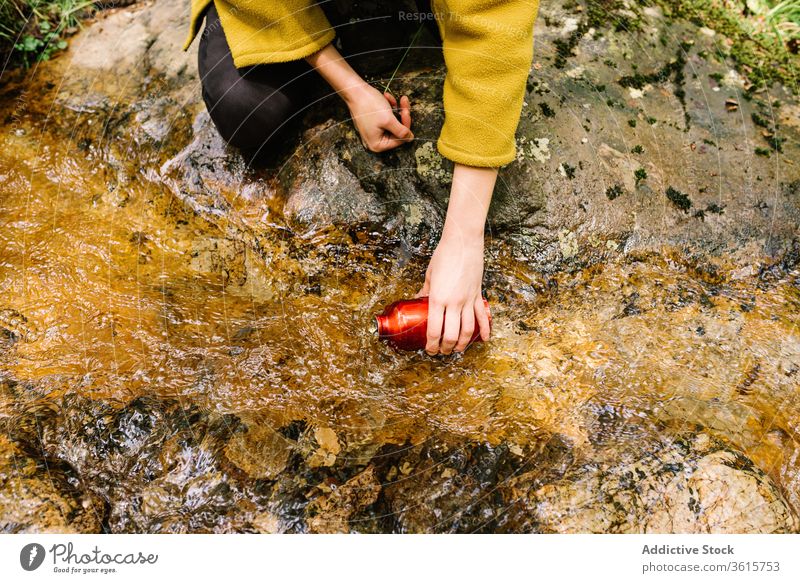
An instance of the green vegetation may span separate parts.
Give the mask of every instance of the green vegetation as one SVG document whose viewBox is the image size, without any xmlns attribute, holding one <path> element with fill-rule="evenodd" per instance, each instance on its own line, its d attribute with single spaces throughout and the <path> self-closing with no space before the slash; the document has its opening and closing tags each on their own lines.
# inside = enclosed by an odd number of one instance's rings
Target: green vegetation
<svg viewBox="0 0 800 583">
<path fill-rule="evenodd" d="M 666 191 L 667 198 L 679 209 L 687 213 L 693 204 L 687 195 L 671 186 L 669 186 Z"/>
<path fill-rule="evenodd" d="M 647 179 L 648 176 L 646 170 L 642 167 L 641 167 L 634 171 L 635 182 L 637 186 L 643 181 Z"/>
<path fill-rule="evenodd" d="M 23 65 L 27 67 L 37 62 L 47 60 L 67 46 L 66 38 L 75 31 L 81 19 L 93 14 L 95 10 L 95 2 L 91 0 L 3 0 L 0 4 L 0 58 L 4 64 L 11 66 Z"/>
<path fill-rule="evenodd" d="M 800 3 L 796 0 L 749 0 L 746 7 L 753 13 L 755 18 L 751 19 L 751 24 L 755 33 L 771 33 L 791 49 L 796 49 L 797 43 L 800 39 Z"/>
<path fill-rule="evenodd" d="M 796 91 L 798 78 L 797 57 L 800 40 L 800 0 L 650 0 L 661 7 L 668 16 L 687 19 L 698 25 L 717 31 L 732 41 L 726 49 L 720 44 L 721 57 L 729 57 L 735 62 L 738 69 L 750 82 L 754 90 L 776 82 L 784 82 Z"/>
<path fill-rule="evenodd" d="M 543 115 L 548 118 L 551 118 L 555 116 L 555 112 L 547 103 L 543 102 L 539 104 L 539 105 Z"/>
<path fill-rule="evenodd" d="M 616 184 L 606 189 L 606 195 L 609 200 L 613 200 L 617 198 L 623 194 L 624 190 L 621 185 Z"/>
</svg>

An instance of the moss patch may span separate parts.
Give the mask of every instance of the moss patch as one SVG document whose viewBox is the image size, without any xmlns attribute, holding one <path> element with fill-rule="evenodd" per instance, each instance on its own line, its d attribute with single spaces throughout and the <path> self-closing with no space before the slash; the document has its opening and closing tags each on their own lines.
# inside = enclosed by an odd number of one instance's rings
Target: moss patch
<svg viewBox="0 0 800 583">
<path fill-rule="evenodd" d="M 613 200 L 617 198 L 623 194 L 624 190 L 622 186 L 618 184 L 616 184 L 606 189 L 606 195 L 609 200 Z"/>
<path fill-rule="evenodd" d="M 687 194 L 684 193 L 671 186 L 669 186 L 666 191 L 666 195 L 673 205 L 684 212 L 688 212 L 692 205 L 692 203 Z"/>
</svg>

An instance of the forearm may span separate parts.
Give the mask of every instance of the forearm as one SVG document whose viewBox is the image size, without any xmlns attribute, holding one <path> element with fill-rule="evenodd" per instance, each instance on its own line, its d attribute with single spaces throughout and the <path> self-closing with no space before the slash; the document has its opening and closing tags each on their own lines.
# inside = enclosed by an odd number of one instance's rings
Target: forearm
<svg viewBox="0 0 800 583">
<path fill-rule="evenodd" d="M 460 164 L 455 164 L 448 208 L 442 237 L 457 237 L 465 243 L 471 243 L 482 242 L 487 215 L 497 177 L 497 168 L 487 168 L 467 166 Z"/>
<path fill-rule="evenodd" d="M 357 99 L 360 94 L 370 87 L 361 77 L 346 61 L 332 44 L 328 44 L 321 50 L 307 57 L 306 60 L 348 104 Z"/>
</svg>

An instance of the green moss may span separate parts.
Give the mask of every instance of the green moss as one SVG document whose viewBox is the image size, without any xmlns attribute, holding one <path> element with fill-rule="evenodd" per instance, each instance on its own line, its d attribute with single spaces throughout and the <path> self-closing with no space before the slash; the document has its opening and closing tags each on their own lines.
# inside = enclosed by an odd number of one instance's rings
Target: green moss
<svg viewBox="0 0 800 583">
<path fill-rule="evenodd" d="M 629 119 L 628 121 L 628 125 L 633 128 L 635 128 L 637 124 L 637 120 L 635 119 Z"/>
<path fill-rule="evenodd" d="M 609 22 L 615 22 L 615 30 L 637 30 L 640 26 L 637 18 L 631 18 L 625 5 L 621 0 L 588 0 L 583 17 L 574 31 L 565 39 L 557 39 L 553 41 L 555 52 L 554 67 L 561 69 L 565 68 L 568 59 L 574 55 L 575 49 L 580 41 L 590 30 L 594 30 L 595 38 L 599 37 L 603 28 L 607 27 Z"/>
<path fill-rule="evenodd" d="M 747 78 L 753 85 L 752 90 L 768 86 L 775 82 L 784 83 L 796 93 L 798 85 L 798 68 L 796 62 L 796 56 L 792 54 L 791 39 L 785 42 L 775 27 L 754 27 L 755 20 L 744 2 L 719 2 L 707 0 L 651 0 L 661 6 L 667 18 L 682 18 L 700 26 L 706 26 L 730 39 L 730 45 L 719 44 L 722 60 L 729 56 L 733 61 L 738 72 Z"/>
<path fill-rule="evenodd" d="M 619 85 L 625 88 L 643 89 L 647 84 L 660 84 L 672 79 L 675 86 L 674 92 L 681 104 L 684 112 L 685 130 L 688 130 L 690 123 L 690 119 L 685 99 L 685 79 L 684 68 L 687 62 L 686 57 L 686 52 L 683 47 L 683 43 L 677 53 L 676 57 L 659 69 L 650 73 L 645 74 L 637 72 L 631 75 L 627 75 L 622 77 L 617 81 Z"/>
<path fill-rule="evenodd" d="M 618 184 L 616 184 L 606 189 L 606 195 L 609 200 L 613 200 L 617 198 L 623 194 L 624 190 L 622 186 Z"/>
<path fill-rule="evenodd" d="M 786 139 L 773 135 L 765 137 L 767 142 L 773 150 L 783 153 L 783 149 L 782 145 L 785 140 Z"/>
<path fill-rule="evenodd" d="M 637 145 L 633 147 L 631 151 L 636 154 L 641 154 L 644 152 L 644 148 L 640 145 Z"/>
<path fill-rule="evenodd" d="M 767 148 L 760 147 L 756 147 L 755 150 L 755 154 L 761 156 L 765 157 L 769 157 L 770 155 L 770 150 Z"/>
<path fill-rule="evenodd" d="M 687 213 L 693 204 L 687 195 L 671 186 L 669 186 L 666 191 L 667 198 L 679 209 Z"/>
<path fill-rule="evenodd" d="M 760 127 L 767 128 L 771 127 L 771 124 L 761 115 L 757 112 L 753 112 L 751 115 L 751 118 L 754 124 Z"/>
</svg>

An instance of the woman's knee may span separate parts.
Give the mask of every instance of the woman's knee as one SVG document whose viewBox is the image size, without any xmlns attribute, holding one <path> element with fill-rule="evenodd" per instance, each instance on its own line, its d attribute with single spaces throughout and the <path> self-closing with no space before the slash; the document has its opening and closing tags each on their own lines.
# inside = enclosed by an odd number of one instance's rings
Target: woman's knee
<svg viewBox="0 0 800 583">
<path fill-rule="evenodd" d="M 292 115 L 292 107 L 288 99 L 278 92 L 268 95 L 264 95 L 248 84 L 245 79 L 239 77 L 223 82 L 211 82 L 203 84 L 203 96 L 210 116 L 222 137 L 229 145 L 243 149 L 253 149 L 265 146 L 279 134 L 282 127 Z"/>
<path fill-rule="evenodd" d="M 212 4 L 206 16 L 206 25 L 201 35 L 198 53 L 198 68 L 201 80 L 203 98 L 211 118 L 221 135 L 230 145 L 244 149 L 258 149 L 268 144 L 280 131 L 294 112 L 294 103 L 277 87 L 272 87 L 251 73 L 264 73 L 248 69 L 241 71 L 236 68 L 216 11 Z"/>
</svg>

